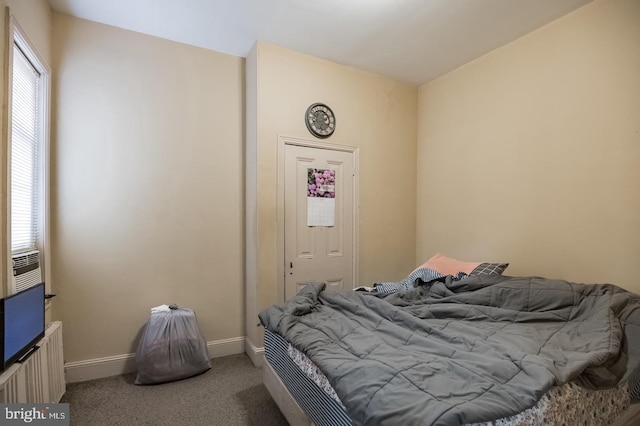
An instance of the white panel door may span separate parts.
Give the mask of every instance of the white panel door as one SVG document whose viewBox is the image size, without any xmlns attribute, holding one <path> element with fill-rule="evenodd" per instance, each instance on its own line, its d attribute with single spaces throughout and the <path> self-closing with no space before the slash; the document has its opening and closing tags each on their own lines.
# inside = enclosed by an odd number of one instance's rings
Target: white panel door
<svg viewBox="0 0 640 426">
<path fill-rule="evenodd" d="M 285 259 L 285 299 L 291 298 L 309 281 L 321 281 L 327 284 L 328 289 L 350 289 L 354 287 L 354 184 L 355 178 L 354 153 L 329 149 L 313 148 L 286 144 L 285 149 L 284 173 Z M 335 205 L 333 226 L 308 226 L 309 169 L 331 170 L 335 181 Z"/>
</svg>

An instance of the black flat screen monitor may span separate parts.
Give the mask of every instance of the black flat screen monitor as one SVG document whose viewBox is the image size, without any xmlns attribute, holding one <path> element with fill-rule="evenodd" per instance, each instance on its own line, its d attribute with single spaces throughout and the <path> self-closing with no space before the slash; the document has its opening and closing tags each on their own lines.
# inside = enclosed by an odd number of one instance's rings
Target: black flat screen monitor
<svg viewBox="0 0 640 426">
<path fill-rule="evenodd" d="M 1 305 L 2 317 L 3 370 L 8 367 L 33 349 L 38 341 L 44 337 L 45 331 L 45 286 L 43 282 L 27 289 L 4 298 Z"/>
</svg>

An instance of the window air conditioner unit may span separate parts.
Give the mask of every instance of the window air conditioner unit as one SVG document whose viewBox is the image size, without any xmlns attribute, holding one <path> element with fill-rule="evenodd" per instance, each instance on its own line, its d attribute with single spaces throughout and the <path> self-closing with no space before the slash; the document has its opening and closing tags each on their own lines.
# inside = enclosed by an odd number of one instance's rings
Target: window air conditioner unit
<svg viewBox="0 0 640 426">
<path fill-rule="evenodd" d="M 40 265 L 40 252 L 37 250 L 27 252 L 18 254 L 12 256 L 13 266 L 13 288 L 14 292 L 22 291 L 42 282 L 42 277 Z"/>
</svg>

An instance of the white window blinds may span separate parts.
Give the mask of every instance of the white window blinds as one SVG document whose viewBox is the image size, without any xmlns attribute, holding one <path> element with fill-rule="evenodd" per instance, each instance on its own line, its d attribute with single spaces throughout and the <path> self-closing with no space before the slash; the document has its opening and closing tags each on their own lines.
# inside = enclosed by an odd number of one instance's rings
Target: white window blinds
<svg viewBox="0 0 640 426">
<path fill-rule="evenodd" d="M 39 202 L 40 198 L 39 189 L 38 162 L 40 122 L 39 117 L 39 99 L 41 74 L 37 71 L 18 45 L 14 44 L 13 53 L 12 110 L 11 151 L 11 240 L 13 253 L 35 248 L 38 237 L 39 223 Z"/>
</svg>

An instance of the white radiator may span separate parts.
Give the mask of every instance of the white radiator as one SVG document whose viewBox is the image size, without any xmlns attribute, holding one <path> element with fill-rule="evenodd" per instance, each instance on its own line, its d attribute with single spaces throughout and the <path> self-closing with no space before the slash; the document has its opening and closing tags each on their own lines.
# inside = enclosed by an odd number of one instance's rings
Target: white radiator
<svg viewBox="0 0 640 426">
<path fill-rule="evenodd" d="M 64 374 L 63 346 L 62 341 L 62 323 L 57 321 L 50 324 L 45 332 L 45 337 L 37 344 L 41 348 L 36 351 L 25 361 L 21 364 L 17 363 L 8 368 L 0 377 L 0 403 L 55 403 L 59 402 L 66 390 Z"/>
</svg>

